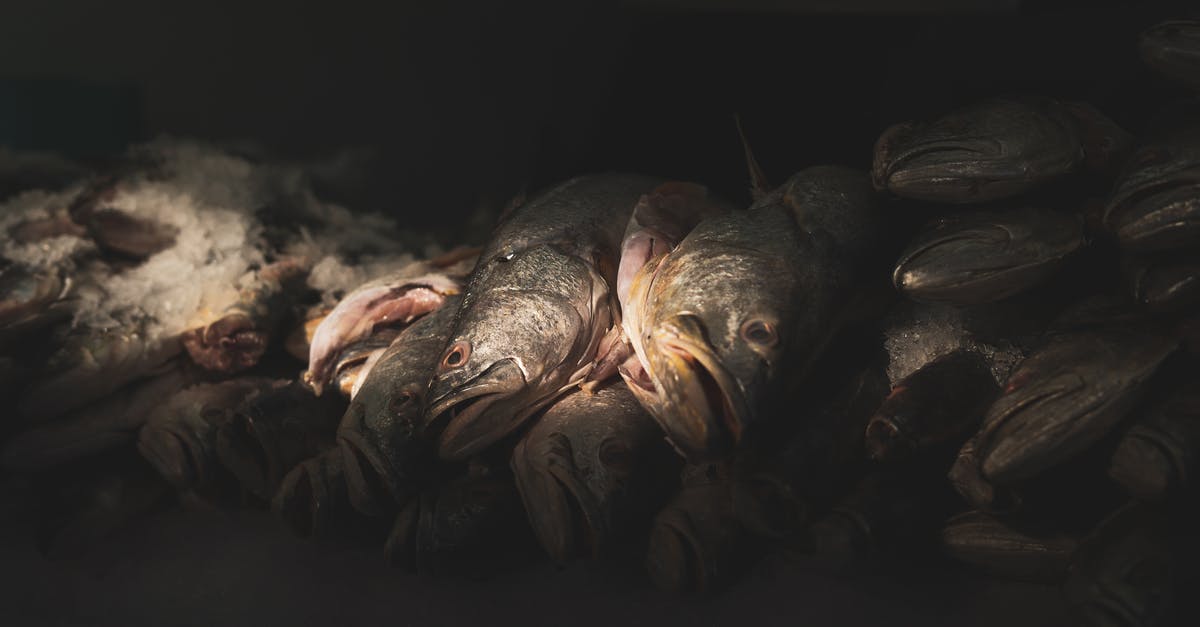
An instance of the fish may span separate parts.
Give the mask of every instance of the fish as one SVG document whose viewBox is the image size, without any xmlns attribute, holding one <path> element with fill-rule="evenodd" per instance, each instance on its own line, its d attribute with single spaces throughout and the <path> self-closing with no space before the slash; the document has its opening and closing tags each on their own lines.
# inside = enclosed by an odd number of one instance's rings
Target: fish
<svg viewBox="0 0 1200 627">
<path fill-rule="evenodd" d="M 201 322 L 181 335 L 181 342 L 194 362 L 208 370 L 225 374 L 241 372 L 257 364 L 266 351 L 280 321 L 303 286 L 308 270 L 307 263 L 297 257 L 280 260 L 248 273 L 239 280 L 239 294 L 235 301 L 214 315 L 204 315 Z"/>
<path fill-rule="evenodd" d="M 415 262 L 393 273 L 365 283 L 347 294 L 319 324 L 310 341 L 309 366 L 302 378 L 319 397 L 333 377 L 335 361 L 345 346 L 370 335 L 377 326 L 410 324 L 414 320 L 442 306 L 447 296 L 460 292 L 460 280 L 423 262 Z"/>
<path fill-rule="evenodd" d="M 660 425 L 678 451 L 692 463 L 718 459 L 728 454 L 746 431 L 765 418 L 761 411 L 780 390 L 786 373 L 806 373 L 836 331 L 857 286 L 855 278 L 882 225 L 874 211 L 874 195 L 865 176 L 852 170 L 832 167 L 816 167 L 802 171 L 744 211 L 728 213 L 702 222 L 671 252 L 649 261 L 635 276 L 622 323 L 638 361 L 619 370 L 626 383 Z"/>
<path fill-rule="evenodd" d="M 927 225 L 913 240 L 897 262 L 893 274 L 893 282 L 897 290 L 913 300 L 968 305 L 990 303 L 1013 296 L 1047 280 L 1062 266 L 1065 260 L 1085 245 L 1083 217 L 1069 213 L 1029 207 L 1022 207 L 1006 211 L 978 211 L 942 217 Z"/>
<path fill-rule="evenodd" d="M 84 238 L 88 236 L 86 229 L 72 220 L 68 214 L 64 211 L 55 211 L 44 217 L 30 218 L 12 225 L 8 230 L 8 234 L 15 242 L 26 244 L 63 236 L 79 238 Z"/>
<path fill-rule="evenodd" d="M 658 588 L 672 592 L 710 594 L 722 589 L 748 570 L 763 556 L 770 541 L 779 539 L 766 537 L 755 531 L 769 527 L 762 519 L 773 518 L 765 503 L 774 503 L 775 494 L 761 492 L 756 485 L 742 481 L 728 463 L 686 465 L 681 474 L 681 490 L 655 517 L 649 538 L 645 563 L 647 573 Z"/>
<path fill-rule="evenodd" d="M 1139 42 L 1139 50 L 1142 58 L 1146 65 L 1163 76 L 1192 89 L 1200 89 L 1200 21 L 1194 20 L 1177 19 L 1163 22 L 1155 25 L 1142 32 Z"/>
<path fill-rule="evenodd" d="M 1175 557 L 1176 551 L 1170 541 L 1171 535 L 1169 523 L 1164 516 L 1143 506 L 1131 503 L 1115 512 L 1097 525 L 1073 555 L 1071 568 L 1062 588 L 1065 601 L 1080 623 L 1107 627 L 1176 624 L 1168 620 L 1178 592 L 1180 565 Z"/>
<path fill-rule="evenodd" d="M 1122 250 L 1138 253 L 1193 249 L 1200 241 L 1200 124 L 1190 124 L 1148 136 L 1129 158 L 1104 209 L 1102 220 L 1106 229 L 1115 235 Z"/>
<path fill-rule="evenodd" d="M 114 208 L 98 208 L 87 213 L 82 223 L 87 233 L 103 252 L 135 260 L 143 260 L 174 245 L 179 233 L 178 227 L 147 218 L 136 217 Z"/>
<path fill-rule="evenodd" d="M 216 435 L 216 455 L 222 466 L 234 475 L 241 486 L 248 492 L 269 501 L 275 494 L 285 475 L 301 462 L 333 447 L 337 422 L 345 409 L 345 402 L 337 396 L 316 397 L 308 387 L 296 380 L 248 400 L 236 409 L 232 418 L 219 426 Z"/>
<path fill-rule="evenodd" d="M 1057 334 L 1021 362 L 1009 377 L 1000 395 L 987 411 L 980 429 L 980 440 L 976 447 L 982 475 L 993 484 L 1007 485 L 1028 479 L 1080 453 L 1104 436 L 1129 412 L 1162 362 L 1177 349 L 1177 340 L 1150 330 L 1127 327 Z"/>
<path fill-rule="evenodd" d="M 134 441 L 139 430 L 165 398 L 176 393 L 197 380 L 197 373 L 183 364 L 173 363 L 166 371 L 152 377 L 130 383 L 97 402 L 76 409 L 54 421 L 35 425 L 11 438 L 0 451 L 0 465 L 6 468 L 25 471 L 42 470 Z"/>
<path fill-rule="evenodd" d="M 959 350 L 938 358 L 896 383 L 868 423 L 865 432 L 865 448 L 872 460 L 893 462 L 911 458 L 949 445 L 957 448 L 977 429 L 984 413 L 998 392 L 998 386 L 984 357 L 975 351 Z"/>
<path fill-rule="evenodd" d="M 601 556 L 614 544 L 642 525 L 662 506 L 668 492 L 674 485 L 682 462 L 666 443 L 659 428 L 624 385 L 617 380 L 593 393 L 580 390 L 558 399 L 539 416 L 512 452 L 512 470 L 531 524 L 544 550 L 558 563 L 565 563 L 579 555 Z"/>
<path fill-rule="evenodd" d="M 383 518 L 370 518 L 359 513 L 350 504 L 345 473 L 343 449 L 333 448 L 300 463 L 285 476 L 271 502 L 271 510 L 295 535 L 306 540 L 336 545 L 374 545 L 385 538 L 390 521 Z"/>
<path fill-rule="evenodd" d="M 1170 394 L 1165 400 L 1153 404 L 1123 436 L 1113 453 L 1108 473 L 1130 496 L 1149 502 L 1161 502 L 1189 494 L 1200 457 L 1200 392 L 1185 387 Z"/>
<path fill-rule="evenodd" d="M 47 421 L 105 398 L 127 384 L 161 373 L 173 367 L 173 360 L 184 350 L 178 337 L 169 335 L 147 335 L 144 320 L 133 325 L 106 329 L 74 328 L 58 341 L 58 346 L 22 399 L 18 412 L 25 423 Z"/>
<path fill-rule="evenodd" d="M 431 387 L 429 412 L 440 429 L 439 455 L 446 460 L 465 460 L 510 433 L 555 398 L 583 382 L 593 368 L 601 343 L 619 319 L 618 307 L 609 286 L 615 283 L 620 242 L 637 201 L 663 182 L 657 179 L 627 173 L 581 176 L 550 188 L 509 213 L 498 225 L 467 282 L 448 345 L 441 357 Z"/>
<path fill-rule="evenodd" d="M 49 307 L 60 300 L 69 288 L 69 279 L 56 269 L 34 270 L 18 264 L 12 264 L 0 268 L 0 329 L 27 328 L 26 321 L 44 314 Z"/>
<path fill-rule="evenodd" d="M 528 562 L 535 546 L 512 478 L 479 465 L 472 465 L 465 475 L 412 499 L 396 517 L 384 549 L 384 555 L 388 565 L 413 571 L 482 579 Z"/>
<path fill-rule="evenodd" d="M 1200 255 L 1192 253 L 1148 256 L 1135 256 L 1125 259 L 1122 268 L 1128 288 L 1134 300 L 1152 312 L 1172 313 L 1194 311 L 1200 303 Z"/>
<path fill-rule="evenodd" d="M 137 447 L 142 456 L 178 491 L 185 491 L 204 487 L 213 481 L 218 465 L 215 454 L 216 430 L 225 422 L 232 419 L 234 409 L 257 395 L 270 393 L 272 389 L 284 385 L 285 381 L 259 377 L 243 377 L 224 381 L 191 385 L 171 395 L 150 410 L 145 423 L 139 431 Z"/>
<path fill-rule="evenodd" d="M 427 402 L 430 382 L 449 337 L 457 308 L 462 296 L 448 296 L 444 305 L 405 328 L 385 350 L 365 377 L 338 425 L 337 436 L 339 447 L 345 449 L 345 471 L 350 489 L 350 497 L 356 509 L 365 513 L 376 513 L 393 505 L 402 506 L 418 493 L 436 473 L 436 433 L 428 430 Z"/>
<path fill-rule="evenodd" d="M 1079 545 L 1078 539 L 1065 533 L 1030 533 L 989 514 L 977 511 L 968 511 L 956 515 L 947 521 L 941 533 L 943 551 L 953 559 L 970 565 L 992 575 L 1017 580 L 1044 583 L 1059 583 L 1066 575 L 1072 554 Z"/>
<path fill-rule="evenodd" d="M 374 330 L 371 335 L 345 346 L 340 353 L 334 368 L 333 382 L 340 393 L 348 399 L 352 399 L 374 365 L 402 330 L 394 327 L 383 327 Z"/>
<path fill-rule="evenodd" d="M 1086 160 L 1080 123 L 1062 103 L 1050 100 L 1025 98 L 995 98 L 982 101 L 949 113 L 931 122 L 907 122 L 889 127 L 876 142 L 872 172 L 875 187 L 905 198 L 942 203 L 976 203 L 1014 196 L 1081 168 Z"/>
</svg>

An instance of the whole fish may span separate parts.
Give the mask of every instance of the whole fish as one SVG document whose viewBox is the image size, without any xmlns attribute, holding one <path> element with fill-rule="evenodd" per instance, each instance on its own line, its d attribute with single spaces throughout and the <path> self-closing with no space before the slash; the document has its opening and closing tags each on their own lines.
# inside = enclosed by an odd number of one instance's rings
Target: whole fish
<svg viewBox="0 0 1200 627">
<path fill-rule="evenodd" d="M 1162 514 L 1131 503 L 1100 523 L 1074 554 L 1069 576 L 1063 586 L 1063 594 L 1068 604 L 1082 624 L 1104 627 L 1151 626 L 1177 623 L 1169 620 L 1176 596 L 1180 567 L 1171 542 L 1168 522 Z"/>
<path fill-rule="evenodd" d="M 851 170 L 820 166 L 803 171 L 744 211 L 730 213 L 701 222 L 673 251 L 646 264 L 633 281 L 622 325 L 639 359 L 630 367 L 622 367 L 622 375 L 636 396 L 661 425 L 676 448 L 691 461 L 715 459 L 729 452 L 745 431 L 761 419 L 760 411 L 780 389 L 783 372 L 803 372 L 814 362 L 837 327 L 855 284 L 856 267 L 874 242 L 879 222 L 872 214 L 873 196 L 865 177 Z"/>
<path fill-rule="evenodd" d="M 1116 157 L 1129 142 L 1128 135 L 1100 113 L 1085 105 L 1030 98 L 994 98 L 970 105 L 928 123 L 908 122 L 892 126 L 881 135 L 875 146 L 873 177 L 875 187 L 911 199 L 950 203 L 982 202 L 1017 195 L 1083 167 L 1089 160 L 1102 163 Z"/>
<path fill-rule="evenodd" d="M 1147 501 L 1160 502 L 1172 497 L 1189 494 L 1195 483 L 1192 477 L 1197 471 L 1200 460 L 1200 392 L 1194 389 L 1182 389 L 1169 396 L 1166 401 L 1156 404 L 1124 435 L 1113 454 L 1108 474 L 1133 497 Z"/>
<path fill-rule="evenodd" d="M 204 322 L 182 334 L 182 343 L 195 363 L 209 370 L 228 374 L 242 371 L 258 363 L 265 352 L 279 322 L 303 286 L 303 282 L 308 270 L 306 263 L 297 259 L 285 259 L 250 272 L 239 281 L 240 288 L 237 300 L 213 316 L 214 320 Z"/>
<path fill-rule="evenodd" d="M 255 377 L 245 377 L 214 383 L 200 383 L 178 391 L 153 408 L 140 431 L 137 446 L 143 457 L 177 490 L 183 491 L 204 486 L 212 480 L 216 469 L 215 447 L 216 433 L 219 426 L 233 417 L 233 410 L 249 399 L 283 385 L 284 381 Z"/>
<path fill-rule="evenodd" d="M 936 359 L 896 384 L 868 423 L 865 433 L 867 455 L 878 461 L 899 461 L 949 445 L 957 447 L 976 429 L 984 413 L 998 391 L 995 380 L 983 356 L 971 350 L 959 350 Z"/>
<path fill-rule="evenodd" d="M 198 377 L 196 371 L 176 362 L 161 374 L 128 384 L 102 400 L 77 409 L 53 422 L 36 425 L 8 440 L 0 454 L 0 464 L 7 468 L 30 471 L 48 468 L 133 441 L 151 413 L 167 398 L 196 381 Z"/>
<path fill-rule="evenodd" d="M 385 558 L 390 565 L 416 571 L 481 578 L 512 568 L 527 560 L 533 549 L 532 538 L 522 510 L 519 496 L 511 478 L 474 467 L 468 474 L 410 501 L 397 517 L 384 549 Z"/>
<path fill-rule="evenodd" d="M 1076 539 L 1064 534 L 1029 534 L 991 515 L 976 511 L 968 511 L 955 516 L 948 521 L 942 531 L 943 550 L 954 559 L 996 576 L 1034 582 L 1057 583 L 1066 575 L 1071 556 L 1079 544 Z"/>
<path fill-rule="evenodd" d="M 1134 328 L 1113 328 L 1056 335 L 1022 362 L 1010 376 L 1000 396 L 989 409 L 984 419 L 976 449 L 983 475 L 991 482 L 1004 485 L 1027 479 L 1080 453 L 1105 435 L 1131 408 L 1160 364 L 1176 349 L 1177 342 L 1172 338 Z"/>
<path fill-rule="evenodd" d="M 1103 221 L 1108 230 L 1115 233 L 1122 248 L 1136 252 L 1145 252 L 1186 249 L 1200 242 L 1200 125 L 1192 124 L 1150 138 L 1131 155 L 1104 210 Z"/>
<path fill-rule="evenodd" d="M 666 493 L 678 475 L 680 461 L 663 439 L 660 429 L 623 384 L 617 382 L 592 393 L 577 391 L 558 400 L 541 415 L 512 452 L 512 468 L 529 520 L 543 548 L 559 563 L 565 563 L 579 554 L 602 555 L 613 541 L 625 537 L 661 506 Z"/>
<path fill-rule="evenodd" d="M 1173 313 L 1195 310 L 1200 303 L 1200 257 L 1194 253 L 1129 258 L 1123 265 L 1126 281 L 1135 300 L 1152 311 Z"/>
<path fill-rule="evenodd" d="M 446 424 L 438 442 L 442 458 L 464 459 L 502 438 L 563 392 L 580 383 L 591 372 L 600 344 L 619 318 L 609 286 L 615 283 L 619 245 L 633 209 L 642 195 L 654 189 L 661 181 L 637 175 L 609 174 L 579 177 L 557 185 L 509 213 L 493 234 L 468 282 L 447 349 L 442 356 L 431 387 L 429 412 L 438 424 Z"/>
<path fill-rule="evenodd" d="M 1085 243 L 1082 217 L 1068 213 L 1032 208 L 1022 208 L 1003 212 L 973 212 L 940 218 L 924 228 L 899 258 L 893 274 L 893 282 L 897 290 L 914 300 L 968 305 L 994 302 L 1024 291 L 1053 275 L 1067 257 L 1081 248 Z"/>
<path fill-rule="evenodd" d="M 310 342 L 309 367 L 302 378 L 319 396 L 332 379 L 336 360 L 345 346 L 370 335 L 377 326 L 404 325 L 442 306 L 447 296 L 458 293 L 460 286 L 458 278 L 442 272 L 424 262 L 416 262 L 396 272 L 366 283 L 347 294 L 319 324 Z"/>
<path fill-rule="evenodd" d="M 429 433 L 426 410 L 429 383 L 449 337 L 460 296 L 449 296 L 443 306 L 405 328 L 379 358 L 354 396 L 337 430 L 339 446 L 345 450 L 345 470 L 350 488 L 350 497 L 356 508 L 367 513 L 377 512 L 389 503 L 404 505 L 436 470 L 436 433 Z"/>
<path fill-rule="evenodd" d="M 1142 58 L 1148 66 L 1165 77 L 1194 89 L 1200 89 L 1200 20 L 1168 20 L 1143 31 L 1140 40 L 1140 50 Z"/>
<path fill-rule="evenodd" d="M 337 395 L 317 399 L 306 386 L 298 382 L 292 382 L 250 399 L 236 409 L 232 418 L 219 426 L 216 436 L 216 454 L 221 464 L 235 476 L 240 484 L 250 493 L 267 500 L 272 498 L 284 476 L 302 461 L 332 447 L 338 419 L 346 405 Z"/>
</svg>

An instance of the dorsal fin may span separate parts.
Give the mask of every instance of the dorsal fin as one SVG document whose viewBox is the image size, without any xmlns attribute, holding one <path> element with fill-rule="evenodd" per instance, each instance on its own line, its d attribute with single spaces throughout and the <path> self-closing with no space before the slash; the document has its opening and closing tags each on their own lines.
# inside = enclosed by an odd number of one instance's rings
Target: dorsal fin
<svg viewBox="0 0 1200 627">
<path fill-rule="evenodd" d="M 766 178 L 753 153 L 743 129 L 739 115 L 735 113 L 734 118 L 735 124 L 742 144 L 751 182 L 751 194 L 753 199 L 757 200 L 764 196 L 770 189 L 770 186 Z"/>
</svg>

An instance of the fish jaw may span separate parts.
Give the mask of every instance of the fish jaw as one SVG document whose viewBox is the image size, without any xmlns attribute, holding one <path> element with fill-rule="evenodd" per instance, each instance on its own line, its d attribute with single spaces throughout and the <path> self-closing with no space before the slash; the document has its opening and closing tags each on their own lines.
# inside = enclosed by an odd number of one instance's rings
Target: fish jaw
<svg viewBox="0 0 1200 627">
<path fill-rule="evenodd" d="M 660 325 L 652 332 L 651 374 L 664 409 L 654 415 L 674 446 L 691 462 L 720 458 L 729 452 L 739 440 L 747 423 L 752 420 L 751 412 L 739 382 L 723 365 L 719 357 L 705 339 L 699 323 L 692 315 L 678 315 Z"/>
<path fill-rule="evenodd" d="M 451 460 L 466 459 L 517 428 L 523 420 L 538 408 L 534 407 L 522 409 L 521 401 L 529 387 L 524 371 L 514 359 L 508 358 L 496 362 L 481 374 L 462 385 L 450 389 L 435 395 L 429 407 L 430 425 L 445 425 L 438 440 L 439 455 L 444 459 Z"/>
</svg>

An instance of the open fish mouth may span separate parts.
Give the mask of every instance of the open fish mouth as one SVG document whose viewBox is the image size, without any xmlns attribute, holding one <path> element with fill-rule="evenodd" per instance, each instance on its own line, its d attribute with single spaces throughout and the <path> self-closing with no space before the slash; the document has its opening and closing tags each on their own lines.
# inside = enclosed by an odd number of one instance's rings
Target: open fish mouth
<svg viewBox="0 0 1200 627">
<path fill-rule="evenodd" d="M 660 328 L 657 344 L 661 350 L 661 368 L 655 368 L 657 385 L 666 404 L 666 411 L 656 417 L 673 444 L 692 462 L 717 458 L 729 451 L 740 439 L 745 426 L 752 417 L 739 383 L 724 367 L 717 356 L 696 330 L 669 325 Z"/>
<path fill-rule="evenodd" d="M 430 405 L 428 413 L 432 418 L 428 426 L 433 429 L 443 428 L 439 441 L 439 454 L 443 459 L 458 460 L 471 456 L 514 430 L 530 412 L 504 402 L 526 388 L 525 374 L 513 359 L 504 359 L 495 363 L 476 378 L 444 394 Z"/>
<path fill-rule="evenodd" d="M 571 445 L 566 436 L 557 433 L 538 445 L 528 446 L 525 441 L 519 444 L 512 457 L 512 467 L 518 488 L 527 510 L 531 524 L 540 543 L 555 562 L 564 563 L 581 553 L 598 556 L 608 535 L 606 525 L 595 497 L 582 479 L 572 459 Z"/>
</svg>

